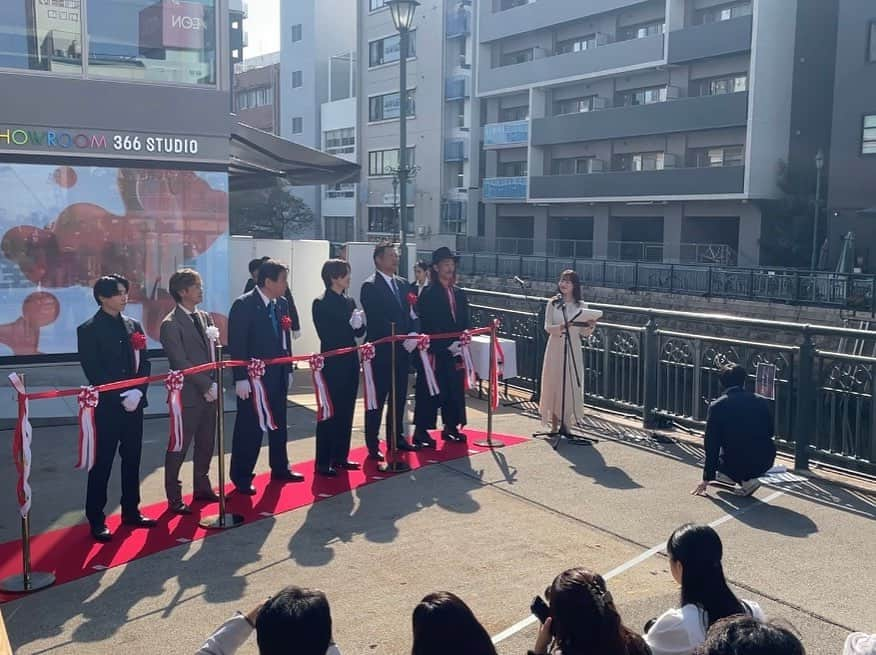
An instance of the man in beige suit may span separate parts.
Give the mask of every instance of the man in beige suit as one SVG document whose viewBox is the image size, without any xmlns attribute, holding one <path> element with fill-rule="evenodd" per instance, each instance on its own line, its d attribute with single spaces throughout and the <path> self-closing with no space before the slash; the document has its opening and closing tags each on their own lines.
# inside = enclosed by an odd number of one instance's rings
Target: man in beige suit
<svg viewBox="0 0 876 655">
<path fill-rule="evenodd" d="M 194 444 L 193 468 L 194 472 L 193 492 L 195 500 L 218 501 L 209 479 L 210 463 L 213 455 L 218 389 L 214 372 L 186 376 L 181 395 L 183 410 L 183 444 L 180 453 L 167 452 L 165 459 L 165 488 L 169 509 L 175 514 L 191 514 L 191 508 L 182 501 L 182 483 L 178 478 L 181 465 L 193 440 Z M 172 370 L 181 370 L 211 361 L 210 346 L 205 330 L 214 324 L 209 314 L 196 308 L 203 298 L 202 279 L 196 271 L 186 268 L 172 274 L 169 283 L 169 290 L 178 306 L 163 319 L 160 329 L 160 339 Z"/>
</svg>

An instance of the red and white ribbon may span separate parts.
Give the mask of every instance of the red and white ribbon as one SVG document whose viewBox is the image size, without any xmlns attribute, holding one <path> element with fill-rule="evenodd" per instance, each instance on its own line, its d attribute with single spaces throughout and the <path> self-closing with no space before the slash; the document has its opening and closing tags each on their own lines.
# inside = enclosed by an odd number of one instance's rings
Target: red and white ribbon
<svg viewBox="0 0 876 655">
<path fill-rule="evenodd" d="M 499 326 L 498 321 L 494 321 L 494 328 L 491 337 L 494 344 L 495 353 L 493 358 L 494 364 L 490 371 L 490 400 L 493 410 L 497 409 L 499 405 L 499 401 L 498 384 L 500 375 L 502 375 L 504 370 L 504 354 L 496 332 Z"/>
<path fill-rule="evenodd" d="M 260 427 L 262 431 L 277 430 L 267 397 L 267 393 L 262 379 L 266 368 L 263 360 L 253 358 L 248 365 L 247 370 L 251 386 L 251 395 L 259 422 Z"/>
<path fill-rule="evenodd" d="M 470 350 L 470 345 L 472 341 L 472 334 L 467 330 L 460 335 L 461 354 L 464 366 L 465 374 L 465 389 L 473 389 L 477 382 L 477 376 L 472 356 Z"/>
<path fill-rule="evenodd" d="M 428 351 L 430 344 L 430 336 L 423 334 L 417 337 L 417 346 L 422 364 L 422 368 L 426 379 L 427 387 L 431 396 L 439 395 L 440 391 L 435 374 L 434 368 L 428 355 Z"/>
<path fill-rule="evenodd" d="M 292 327 L 292 323 L 291 318 L 287 315 L 281 316 L 280 324 L 282 335 L 283 342 L 282 344 L 284 351 L 289 352 L 287 344 L 287 336 Z"/>
<path fill-rule="evenodd" d="M 317 403 L 317 421 L 323 421 L 329 419 L 333 416 L 333 406 L 325 378 L 322 372 L 325 364 L 325 359 L 322 355 L 316 354 L 311 356 L 309 361 Z"/>
<path fill-rule="evenodd" d="M 79 438 L 78 461 L 75 468 L 82 470 L 90 471 L 95 462 L 96 452 L 96 433 L 95 410 L 99 401 L 99 392 L 92 386 L 83 386 L 78 394 L 79 416 Z"/>
<path fill-rule="evenodd" d="M 29 406 L 24 383 L 16 373 L 11 373 L 8 377 L 18 395 L 18 420 L 16 424 L 13 443 L 13 456 L 18 474 L 17 487 L 17 495 L 19 506 L 19 511 L 22 519 L 28 516 L 31 505 L 31 489 L 29 483 L 29 478 L 31 467 L 31 455 L 32 427 L 29 420 Z"/>
<path fill-rule="evenodd" d="M 169 433 L 168 452 L 178 453 L 182 451 L 184 438 L 181 393 L 184 383 L 184 376 L 181 371 L 169 370 L 164 384 L 168 391 L 167 401 L 169 410 Z"/>
<path fill-rule="evenodd" d="M 373 344 L 369 342 L 359 347 L 359 353 L 363 374 L 363 398 L 366 410 L 372 410 L 377 409 L 376 388 L 374 377 L 372 361 L 376 354 L 375 348 Z"/>
</svg>

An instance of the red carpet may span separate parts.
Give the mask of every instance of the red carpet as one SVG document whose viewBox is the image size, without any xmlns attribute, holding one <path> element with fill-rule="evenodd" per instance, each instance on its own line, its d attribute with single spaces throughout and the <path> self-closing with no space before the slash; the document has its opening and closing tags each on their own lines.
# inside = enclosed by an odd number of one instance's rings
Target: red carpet
<svg viewBox="0 0 876 655">
<path fill-rule="evenodd" d="M 209 516 L 217 514 L 218 503 L 193 502 L 193 515 L 179 516 L 168 513 L 166 501 L 141 507 L 142 514 L 159 520 L 158 526 L 151 529 L 136 529 L 120 525 L 120 514 L 107 517 L 107 524 L 113 535 L 113 540 L 106 544 L 97 543 L 91 537 L 87 523 L 34 536 L 31 540 L 32 570 L 53 572 L 56 576 L 56 584 L 61 584 L 174 547 L 220 533 L 216 530 L 205 530 L 198 525 L 201 515 Z M 367 449 L 363 447 L 351 451 L 351 460 L 363 462 L 363 470 L 340 472 L 337 478 L 315 477 L 313 460 L 293 464 L 293 468 L 307 477 L 303 483 L 280 484 L 271 481 L 269 472 L 258 475 L 253 483 L 259 492 L 254 496 L 228 495 L 227 511 L 243 515 L 247 523 L 300 508 L 330 497 L 394 475 L 377 471 L 377 462 L 366 461 Z M 438 440 L 437 450 L 428 449 L 406 454 L 406 460 L 414 469 L 486 451 L 473 442 L 486 437 L 485 433 L 467 428 L 468 444 L 442 442 L 437 433 L 432 433 Z M 17 540 L 0 544 L 0 579 L 21 573 L 21 541 Z M 498 434 L 493 436 L 510 446 L 525 442 L 524 438 Z M 0 604 L 20 596 L 0 592 Z"/>
</svg>

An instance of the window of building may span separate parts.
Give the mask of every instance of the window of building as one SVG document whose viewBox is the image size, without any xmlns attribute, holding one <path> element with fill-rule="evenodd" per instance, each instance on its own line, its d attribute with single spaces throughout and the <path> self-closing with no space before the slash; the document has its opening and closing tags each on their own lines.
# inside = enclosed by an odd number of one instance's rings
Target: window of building
<svg viewBox="0 0 876 655">
<path fill-rule="evenodd" d="M 621 91 L 615 94 L 615 107 L 635 106 L 663 102 L 667 100 L 667 86 L 656 86 L 651 87 Z"/>
<path fill-rule="evenodd" d="M 559 158 L 551 160 L 551 175 L 567 175 L 586 174 L 590 172 L 590 161 L 593 157 L 579 157 L 575 158 Z"/>
<path fill-rule="evenodd" d="M 555 47 L 554 54 L 557 55 L 583 51 L 596 47 L 596 39 L 595 35 L 587 35 L 589 36 L 578 37 L 557 42 Z"/>
<path fill-rule="evenodd" d="M 399 168 L 399 148 L 394 149 L 378 150 L 369 152 L 369 162 L 368 173 L 369 177 L 389 176 L 393 175 L 395 170 Z M 406 163 L 409 168 L 415 165 L 415 147 L 408 147 L 407 161 Z"/>
<path fill-rule="evenodd" d="M 862 154 L 876 154 L 876 114 L 864 116 L 863 120 L 862 141 L 862 146 L 861 150 Z"/>
<path fill-rule="evenodd" d="M 88 75 L 94 77 L 104 77 L 136 81 L 152 81 L 181 84 L 214 85 L 216 81 L 216 0 L 201 0 L 183 3 L 184 11 L 169 2 L 157 3 L 153 0 L 88 0 L 87 29 L 89 42 Z M 81 4 L 80 0 L 65 0 L 52 2 L 27 3 L 38 7 L 37 12 L 52 11 L 59 5 Z"/>
<path fill-rule="evenodd" d="M 713 78 L 697 80 L 692 80 L 690 89 L 693 96 L 704 96 L 719 95 L 739 92 L 743 92 L 747 90 L 747 73 L 739 73 L 730 75 Z"/>
<path fill-rule="evenodd" d="M 724 21 L 751 14 L 752 8 L 750 0 L 743 0 L 745 1 L 734 2 L 697 11 L 694 16 L 694 24 L 704 24 Z"/>
<path fill-rule="evenodd" d="M 368 207 L 368 233 L 375 233 L 394 234 L 399 231 L 397 216 L 399 212 L 397 207 L 385 206 L 378 207 Z M 414 217 L 414 208 L 409 206 L 406 211 L 407 233 L 413 235 Z"/>
<path fill-rule="evenodd" d="M 369 5 L 370 11 L 374 11 L 379 9 L 385 6 L 388 0 L 369 0 Z"/>
<path fill-rule="evenodd" d="M 527 175 L 528 165 L 528 161 L 524 160 L 523 161 L 505 162 L 499 164 L 499 177 L 518 177 Z"/>
<path fill-rule="evenodd" d="M 335 155 L 340 154 L 351 154 L 355 152 L 355 128 L 340 128 L 342 129 L 331 130 L 324 132 L 324 143 L 323 150 L 328 153 Z"/>
<path fill-rule="evenodd" d="M 327 185 L 326 187 L 325 197 L 329 199 L 352 198 L 355 196 L 355 183 L 340 183 L 333 185 Z"/>
<path fill-rule="evenodd" d="M 522 120 L 527 120 L 529 117 L 529 109 L 527 105 L 522 106 L 503 108 L 500 111 L 500 122 L 508 122 Z"/>
<path fill-rule="evenodd" d="M 869 25 L 868 62 L 876 62 L 876 21 L 872 21 Z"/>
<path fill-rule="evenodd" d="M 464 189 L 466 186 L 464 170 L 464 164 L 461 162 L 453 162 L 448 164 L 449 182 L 451 187 Z"/>
<path fill-rule="evenodd" d="M 272 86 L 266 86 L 238 91 L 235 95 L 235 106 L 237 110 L 245 110 L 273 104 L 274 100 L 274 90 Z"/>
<path fill-rule="evenodd" d="M 698 168 L 713 167 L 744 166 L 744 145 L 737 145 L 735 146 L 729 146 L 693 149 L 689 151 L 688 158 L 688 166 Z"/>
<path fill-rule="evenodd" d="M 291 26 L 291 38 L 292 42 L 297 42 L 302 40 L 302 24 L 296 24 Z"/>
<path fill-rule="evenodd" d="M 665 23 L 662 19 L 658 21 L 652 21 L 629 26 L 619 27 L 617 33 L 617 41 L 623 41 L 644 38 L 664 33 Z"/>
<path fill-rule="evenodd" d="M 449 200 L 442 203 L 441 210 L 440 234 L 465 234 L 466 230 L 467 216 L 467 206 L 465 202 L 457 200 Z"/>
<path fill-rule="evenodd" d="M 399 61 L 400 57 L 400 36 L 397 34 L 369 42 L 369 66 L 373 67 L 384 64 Z M 412 58 L 416 56 L 416 30 L 411 30 L 408 46 L 408 59 Z"/>
<path fill-rule="evenodd" d="M 352 216 L 325 216 L 323 220 L 324 222 L 324 238 L 333 243 L 345 243 L 354 240 L 354 221 Z"/>
<path fill-rule="evenodd" d="M 535 0 L 500 0 L 499 5 L 499 10 L 503 11 L 535 2 Z"/>
<path fill-rule="evenodd" d="M 303 132 L 303 117 L 292 117 L 292 134 L 299 134 Z"/>
<path fill-rule="evenodd" d="M 505 66 L 523 63 L 533 60 L 534 54 L 533 48 L 530 48 L 501 54 L 500 66 Z"/>
<path fill-rule="evenodd" d="M 562 115 L 587 112 L 594 110 L 594 98 L 597 96 L 586 96 L 582 97 L 560 100 L 554 102 L 554 115 Z"/>
<path fill-rule="evenodd" d="M 82 52 L 81 0 L 69 0 L 63 10 L 64 20 L 50 20 L 49 13 L 53 10 L 41 3 L 29 2 L 3 2 L 0 11 L 0 68 L 23 69 L 82 75 Z"/>
<path fill-rule="evenodd" d="M 663 170 L 665 166 L 665 156 L 663 152 L 650 152 L 646 153 L 636 153 L 614 154 L 612 161 L 612 170 L 619 171 L 633 172 L 655 170 Z"/>
<path fill-rule="evenodd" d="M 369 97 L 369 121 L 372 122 L 399 118 L 400 110 L 399 93 L 396 92 Z M 408 98 L 407 113 L 409 117 L 415 116 L 415 88 L 407 91 Z"/>
</svg>

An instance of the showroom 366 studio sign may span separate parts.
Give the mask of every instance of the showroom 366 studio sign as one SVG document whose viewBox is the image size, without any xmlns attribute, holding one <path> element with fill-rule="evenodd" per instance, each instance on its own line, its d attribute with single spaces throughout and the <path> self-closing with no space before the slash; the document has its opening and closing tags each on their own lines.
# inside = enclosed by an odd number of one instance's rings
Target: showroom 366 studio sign
<svg viewBox="0 0 876 655">
<path fill-rule="evenodd" d="M 0 149 L 7 150 L 69 151 L 112 152 L 128 154 L 135 153 L 185 155 L 197 155 L 199 151 L 198 139 L 191 138 L 107 132 L 81 131 L 59 129 L 55 130 L 42 128 L 0 127 Z"/>
</svg>

